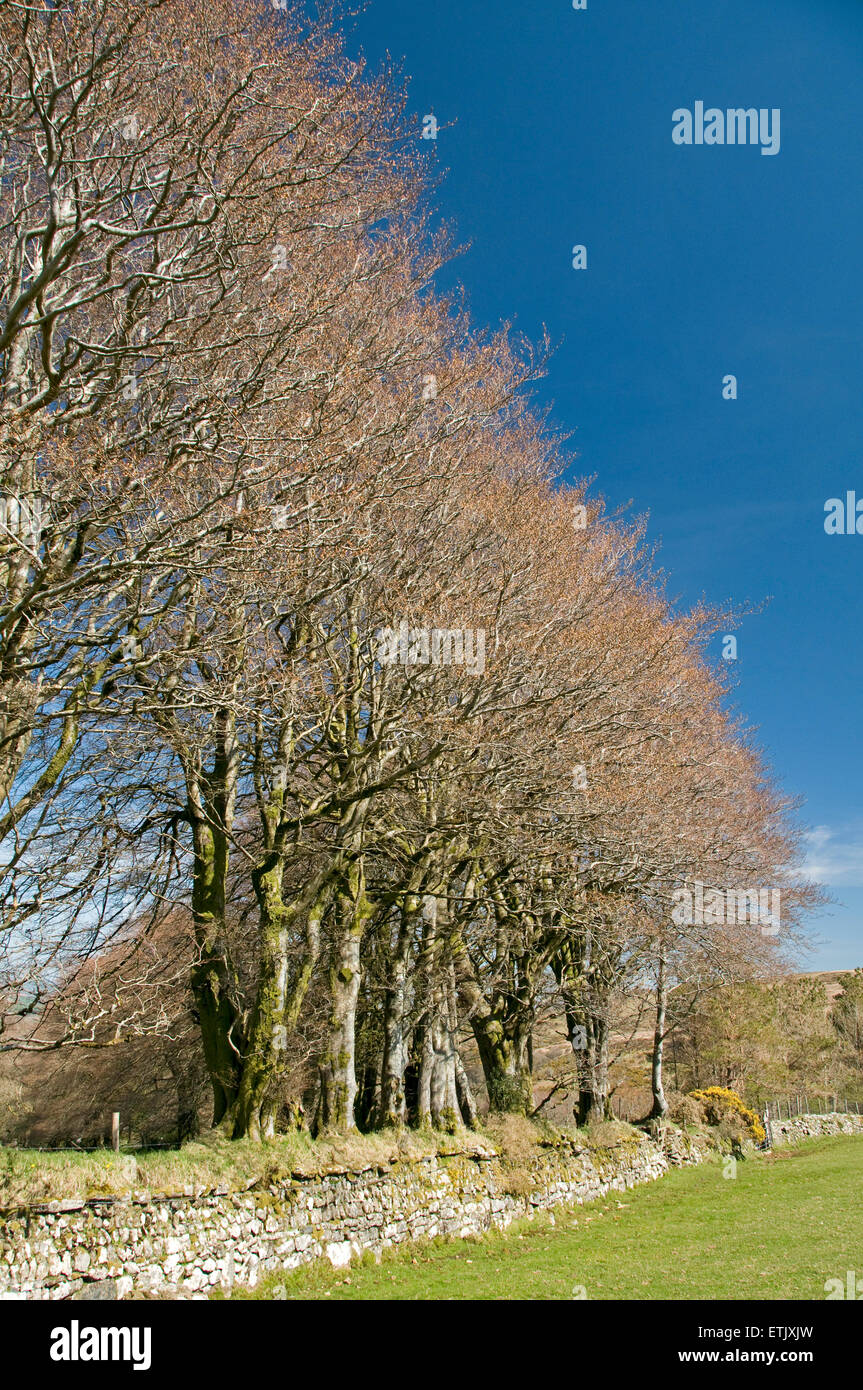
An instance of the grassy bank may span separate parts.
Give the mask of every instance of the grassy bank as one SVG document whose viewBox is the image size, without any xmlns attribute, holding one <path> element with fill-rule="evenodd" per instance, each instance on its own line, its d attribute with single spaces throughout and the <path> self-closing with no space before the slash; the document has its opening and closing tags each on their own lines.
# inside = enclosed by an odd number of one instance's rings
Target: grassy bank
<svg viewBox="0 0 863 1390">
<path fill-rule="evenodd" d="M 337 1139 L 312 1140 L 306 1132 L 295 1132 L 264 1143 L 226 1140 L 215 1133 L 177 1149 L 115 1155 L 111 1150 L 80 1152 L 72 1150 L 42 1151 L 0 1147 L 0 1211 L 52 1201 L 133 1195 L 198 1194 L 215 1190 L 243 1191 L 295 1176 L 312 1177 L 339 1171 L 360 1171 L 369 1167 L 434 1155 L 499 1153 L 514 1163 L 529 1162 L 541 1145 L 576 1142 L 586 1148 L 609 1146 L 636 1133 L 630 1126 L 616 1122 L 601 1123 L 586 1130 L 564 1130 L 514 1116 L 488 1117 L 481 1130 L 447 1133 L 401 1129 Z"/>
<path fill-rule="evenodd" d="M 371 1165 L 439 1153 L 489 1151 L 491 1137 L 470 1133 L 456 1139 L 444 1134 L 402 1130 L 331 1141 L 313 1141 L 307 1134 L 299 1132 L 262 1143 L 226 1140 L 217 1135 L 173 1149 L 118 1155 L 109 1150 L 82 1152 L 70 1150 L 42 1151 L 0 1148 L 0 1210 L 57 1200 L 128 1195 L 198 1194 L 214 1190 L 240 1191 L 299 1175 L 311 1177 L 334 1171 L 359 1170 Z"/>
<path fill-rule="evenodd" d="M 349 1271 L 333 1271 L 325 1262 L 267 1280 L 255 1291 L 237 1291 L 234 1296 L 261 1299 L 573 1299 L 583 1290 L 587 1299 L 824 1299 L 824 1282 L 851 1269 L 863 1274 L 863 1143 L 855 1136 L 812 1141 L 738 1162 L 735 1177 L 726 1177 L 731 1165 L 717 1156 L 700 1167 L 674 1170 L 657 1183 L 569 1212 L 557 1211 L 553 1225 L 546 1216 L 475 1241 L 457 1241 L 386 1252 L 379 1266 L 367 1260 Z"/>
</svg>

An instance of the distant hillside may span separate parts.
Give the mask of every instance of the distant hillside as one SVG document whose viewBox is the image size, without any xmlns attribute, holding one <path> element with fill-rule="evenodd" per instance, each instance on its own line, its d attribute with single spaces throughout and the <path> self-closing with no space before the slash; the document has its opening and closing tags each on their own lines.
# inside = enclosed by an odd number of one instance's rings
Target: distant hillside
<svg viewBox="0 0 863 1390">
<path fill-rule="evenodd" d="M 818 979 L 822 981 L 827 989 L 828 997 L 831 1003 L 841 991 L 840 980 L 842 976 L 854 972 L 844 971 L 824 971 L 800 972 L 798 977 Z M 863 966 L 857 968 L 863 969 Z"/>
<path fill-rule="evenodd" d="M 615 1091 L 613 1103 L 616 1112 L 628 1119 L 641 1118 L 649 1110 L 652 1100 L 649 1084 L 649 1059 L 653 1041 L 653 1004 L 650 995 L 634 992 L 629 997 L 611 1035 L 612 1064 L 609 1075 Z M 539 1022 L 534 1035 L 534 1104 L 539 1105 L 572 1070 L 571 1051 L 566 1035 L 565 1023 L 562 1014 Z M 543 1107 L 543 1114 L 553 1122 L 564 1123 L 570 1119 L 573 1100 L 571 1085 L 563 1085 Z M 797 971 L 786 978 L 817 979 L 824 985 L 829 1006 L 841 992 L 840 979 L 851 971 Z M 467 1069 L 476 1094 L 485 1100 L 485 1090 L 480 1062 L 473 1040 L 468 1037 L 463 1040 L 462 1049 Z M 666 1051 L 666 1084 L 673 1084 L 671 1055 Z"/>
</svg>

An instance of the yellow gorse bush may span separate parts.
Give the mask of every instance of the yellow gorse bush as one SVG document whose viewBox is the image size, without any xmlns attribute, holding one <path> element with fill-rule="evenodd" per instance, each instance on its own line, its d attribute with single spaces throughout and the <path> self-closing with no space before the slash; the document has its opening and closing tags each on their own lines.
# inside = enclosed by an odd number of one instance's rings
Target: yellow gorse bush
<svg viewBox="0 0 863 1390">
<path fill-rule="evenodd" d="M 753 1141 L 761 1145 L 765 1139 L 765 1131 L 757 1114 L 748 1108 L 737 1093 L 729 1088 L 715 1086 L 704 1089 L 695 1089 L 688 1094 L 704 1106 L 708 1121 L 712 1124 L 719 1124 L 723 1118 L 733 1115 L 739 1117 L 745 1125 Z"/>
</svg>

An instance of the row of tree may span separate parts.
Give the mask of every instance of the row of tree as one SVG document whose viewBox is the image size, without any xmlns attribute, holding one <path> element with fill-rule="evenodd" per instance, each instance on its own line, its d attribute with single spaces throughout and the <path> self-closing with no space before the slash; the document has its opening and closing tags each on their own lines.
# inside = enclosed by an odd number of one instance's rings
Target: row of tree
<svg viewBox="0 0 863 1390">
<path fill-rule="evenodd" d="M 506 331 L 483 333 L 432 282 L 450 247 L 433 223 L 430 177 L 394 82 L 348 61 L 333 30 L 288 11 L 218 0 L 101 0 L 86 6 L 5 4 L 0 11 L 0 455 L 0 843 L 2 1047 L 15 1054 L 118 1047 L 171 1057 L 192 1032 L 212 1093 L 212 1122 L 234 1136 L 264 1137 L 299 1116 L 320 1132 L 415 1121 L 453 1127 L 477 1116 L 460 1043 L 474 1038 L 491 1107 L 530 1111 L 533 1031 L 549 1010 L 566 1018 L 582 1120 L 607 1110 L 610 1000 L 651 980 L 656 991 L 654 1106 L 663 1113 L 662 1057 L 669 993 L 683 980 L 711 984 L 778 968 L 817 894 L 796 872 L 800 843 L 789 803 L 772 785 L 746 730 L 727 713 L 723 679 L 705 649 L 728 615 L 676 611 L 651 564 L 641 525 L 606 515 L 601 502 L 561 480 L 571 458 L 526 391 L 543 358 Z M 685 886 L 745 911 L 672 912 Z M 782 901 L 767 923 L 754 895 L 768 888 Z"/>
<path fill-rule="evenodd" d="M 693 982 L 681 982 L 669 1000 L 667 1045 L 668 1105 L 671 1118 L 689 1124 L 699 1117 L 687 1094 L 696 1089 L 729 1088 L 758 1114 L 777 1101 L 783 1114 L 801 1107 L 819 1111 L 863 1107 L 863 970 L 832 977 L 800 975 L 778 980 L 717 984 L 696 1002 Z M 0 1056 L 0 1143 L 43 1146 L 97 1146 L 107 1142 L 112 1112 L 119 1111 L 123 1141 L 133 1146 L 172 1145 L 199 1134 L 211 1117 L 211 1095 L 199 1035 L 187 1010 L 170 1030 L 142 1031 L 115 1047 L 67 1047 L 57 1051 L 8 1052 Z M 611 999 L 609 1087 L 612 1114 L 634 1121 L 644 1120 L 651 1108 L 650 993 L 644 989 Z M 577 1080 L 558 1002 L 551 998 L 548 1011 L 538 1010 L 533 1039 L 533 1112 L 562 1125 L 572 1121 L 571 1103 Z M 299 1054 L 285 1089 L 284 1121 L 296 1123 L 303 1098 L 313 1105 L 316 1089 L 313 1053 Z M 481 1106 L 485 1098 L 481 1062 L 468 1023 L 463 1023 L 458 1040 L 459 1059 Z M 366 1101 L 374 1099 L 377 1076 L 374 1045 L 368 1052 Z M 408 1063 L 409 1111 L 416 1105 L 416 1070 Z M 357 1112 L 362 1124 L 374 1119 L 367 1105 Z M 360 1015 L 360 1033 L 368 1027 L 365 1014 Z"/>
</svg>

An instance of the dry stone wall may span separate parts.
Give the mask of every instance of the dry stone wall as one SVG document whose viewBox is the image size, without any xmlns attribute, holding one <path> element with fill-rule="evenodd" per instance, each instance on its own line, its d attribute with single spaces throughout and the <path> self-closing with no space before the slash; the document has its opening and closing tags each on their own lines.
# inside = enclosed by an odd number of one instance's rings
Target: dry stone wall
<svg viewBox="0 0 863 1390">
<path fill-rule="evenodd" d="M 807 1138 L 845 1134 L 863 1134 L 863 1116 L 852 1114 L 830 1113 L 823 1115 L 802 1115 L 783 1120 L 771 1120 L 772 1137 L 774 1145 L 802 1140 Z"/>
<path fill-rule="evenodd" d="M 0 1214 L 0 1299 L 122 1298 L 136 1291 L 199 1298 L 214 1286 L 255 1285 L 263 1275 L 325 1257 L 338 1267 L 366 1251 L 378 1252 L 391 1245 L 443 1235 L 465 1237 L 508 1226 L 514 1219 L 561 1204 L 578 1205 L 659 1177 L 672 1165 L 699 1161 L 705 1149 L 675 1131 L 661 1144 L 638 1134 L 609 1149 L 586 1149 L 570 1143 L 540 1146 L 526 1159 L 460 1154 L 399 1161 L 361 1171 L 341 1171 L 314 1178 L 297 1176 L 251 1192 L 216 1190 L 200 1196 L 166 1195 L 56 1202 Z"/>
</svg>

